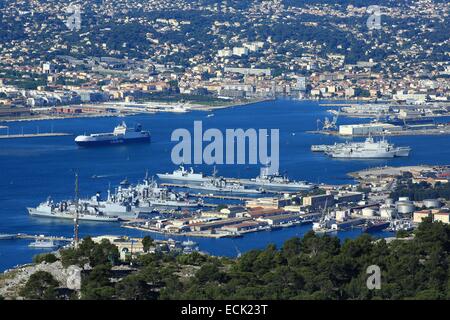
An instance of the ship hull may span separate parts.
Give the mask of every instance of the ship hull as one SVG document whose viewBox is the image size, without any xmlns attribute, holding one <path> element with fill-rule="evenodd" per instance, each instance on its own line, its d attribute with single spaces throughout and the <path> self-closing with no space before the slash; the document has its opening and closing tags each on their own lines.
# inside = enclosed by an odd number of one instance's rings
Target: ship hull
<svg viewBox="0 0 450 320">
<path fill-rule="evenodd" d="M 254 181 L 248 181 L 240 180 L 240 184 L 241 183 L 246 186 L 250 186 L 257 187 L 261 188 L 267 191 L 281 191 L 290 192 L 303 191 L 307 191 L 313 189 L 313 186 L 305 185 L 296 185 L 294 184 L 290 185 L 284 184 L 262 183 Z"/>
<path fill-rule="evenodd" d="M 151 140 L 150 136 L 146 137 L 130 138 L 119 138 L 103 140 L 93 140 L 75 141 L 78 146 L 85 147 L 95 147 L 99 146 L 118 145 L 150 142 Z"/>
<path fill-rule="evenodd" d="M 209 180 L 206 178 L 200 178 L 180 177 L 167 174 L 157 174 L 157 176 L 160 180 L 167 181 L 177 182 L 190 183 L 201 183 Z"/>
<path fill-rule="evenodd" d="M 73 220 L 74 216 L 71 214 L 62 214 L 58 215 L 45 212 L 39 211 L 34 208 L 27 208 L 28 211 L 31 216 L 46 218 L 58 219 Z M 88 215 L 80 214 L 78 218 L 78 220 L 82 221 L 103 222 L 115 222 L 119 221 L 119 218 L 115 217 L 106 217 L 108 218 L 100 217 L 102 218 L 91 215 Z"/>
<path fill-rule="evenodd" d="M 363 228 L 363 232 L 367 233 L 381 231 L 389 227 L 390 226 L 390 222 L 385 222 L 387 223 L 381 223 L 366 227 Z"/>
<path fill-rule="evenodd" d="M 150 205 L 151 207 L 164 208 L 192 208 L 200 206 L 196 203 L 180 202 L 152 202 L 151 200 Z"/>
<path fill-rule="evenodd" d="M 203 186 L 190 186 L 191 189 L 202 191 L 211 192 L 223 193 L 230 194 L 228 193 L 237 194 L 262 194 L 263 192 L 259 190 L 251 189 L 235 189 L 229 188 L 231 189 L 225 188 L 218 188 Z"/>
<path fill-rule="evenodd" d="M 348 152 L 350 153 L 332 153 L 329 155 L 333 158 L 355 159 L 375 159 L 394 158 L 395 156 L 395 152 L 374 152 L 372 153 L 370 152 L 352 153 Z"/>
</svg>

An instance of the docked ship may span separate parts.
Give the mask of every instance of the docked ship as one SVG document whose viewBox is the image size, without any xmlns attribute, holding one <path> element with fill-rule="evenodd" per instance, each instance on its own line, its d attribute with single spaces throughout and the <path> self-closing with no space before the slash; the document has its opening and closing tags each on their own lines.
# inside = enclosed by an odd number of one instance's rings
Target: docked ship
<svg viewBox="0 0 450 320">
<path fill-rule="evenodd" d="M 337 232 L 339 228 L 335 218 L 328 214 L 325 214 L 319 221 L 313 222 L 312 230 L 316 233 L 320 234 L 323 233 Z"/>
<path fill-rule="evenodd" d="M 133 128 L 128 127 L 125 122 L 121 122 L 123 123 L 116 127 L 112 133 L 99 133 L 87 135 L 81 135 L 76 137 L 75 141 L 77 145 L 85 147 L 93 146 L 106 145 L 112 145 L 132 143 L 141 142 L 150 142 L 151 136 L 149 132 L 142 130 L 142 126 L 138 124 Z"/>
<path fill-rule="evenodd" d="M 214 177 L 209 180 L 200 184 L 201 185 L 189 186 L 194 189 L 222 193 L 227 193 L 250 194 L 260 194 L 264 192 L 262 189 L 254 189 L 248 188 L 241 183 L 233 182 L 227 182 L 227 180 L 223 178 L 216 178 Z"/>
<path fill-rule="evenodd" d="M 262 168 L 259 176 L 255 178 L 251 179 L 242 179 L 238 181 L 245 186 L 253 186 L 257 187 L 266 191 L 279 191 L 292 192 L 307 191 L 313 189 L 315 186 L 311 184 L 304 181 L 293 181 L 288 178 L 277 173 L 273 174 L 269 174 L 269 168 L 266 167 Z"/>
<path fill-rule="evenodd" d="M 395 220 L 391 220 L 390 223 L 389 227 L 386 229 L 389 231 L 395 232 L 402 231 L 412 231 L 414 228 L 414 223 L 409 219 L 393 219 Z"/>
<path fill-rule="evenodd" d="M 88 205 L 87 203 L 79 204 L 75 202 L 69 201 L 64 201 L 55 204 L 50 198 L 47 201 L 40 204 L 34 208 L 27 208 L 29 214 L 33 216 L 49 218 L 68 219 L 73 220 L 78 216 L 78 220 L 101 222 L 114 222 L 119 221 L 119 218 L 115 216 L 109 216 L 100 211 L 96 208 Z"/>
<path fill-rule="evenodd" d="M 368 233 L 374 232 L 381 231 L 389 227 L 390 226 L 390 222 L 388 221 L 369 221 L 363 226 L 362 231 Z"/>
<path fill-rule="evenodd" d="M 157 177 L 162 180 L 174 181 L 181 182 L 198 183 L 205 182 L 209 180 L 208 176 L 207 178 L 203 173 L 195 173 L 192 167 L 188 170 L 187 171 L 183 165 L 182 165 L 176 170 L 175 170 L 171 173 L 157 174 Z"/>
<path fill-rule="evenodd" d="M 187 194 L 172 191 L 166 188 L 162 188 L 154 181 L 146 177 L 142 182 L 132 186 L 128 181 L 123 181 L 113 194 L 108 190 L 108 200 L 103 204 L 110 204 L 108 208 L 102 208 L 102 210 L 106 210 L 106 212 L 113 208 L 119 209 L 111 213 L 119 216 L 119 218 L 125 219 L 127 214 L 130 218 L 135 218 L 140 213 L 149 213 L 162 208 L 190 208 L 197 207 L 202 205 L 202 201 L 189 200 Z"/>
<path fill-rule="evenodd" d="M 394 125 L 402 126 L 423 125 L 430 125 L 435 124 L 434 118 L 430 117 L 423 117 L 425 116 L 414 117 L 400 118 L 396 116 L 392 116 L 394 117 L 385 117 L 387 118 L 376 120 L 386 123 Z"/>
<path fill-rule="evenodd" d="M 311 151 L 314 152 L 328 152 L 334 149 L 339 148 L 344 146 L 349 143 L 348 142 L 344 143 L 336 143 L 332 145 L 312 145 L 311 147 Z"/>
<path fill-rule="evenodd" d="M 107 216 L 117 217 L 121 220 L 129 220 L 138 218 L 138 213 L 133 208 L 133 204 L 129 198 L 121 197 L 113 197 L 108 189 L 108 196 L 106 200 L 102 199 L 99 193 L 87 200 L 83 199 L 79 200 L 81 205 L 86 204 L 90 207 L 94 207 L 97 211 L 102 212 Z"/>
<path fill-rule="evenodd" d="M 149 208 L 153 209 L 162 208 L 191 208 L 198 207 L 202 205 L 202 201 L 196 201 L 188 199 L 188 195 L 184 193 L 175 192 L 168 189 L 159 187 L 155 181 L 150 181 L 150 183 L 148 179 L 144 179 L 144 184 L 138 184 L 135 188 L 141 196 L 140 204 L 146 204 Z"/>
<path fill-rule="evenodd" d="M 369 137 L 363 142 L 358 142 L 348 143 L 335 147 L 330 150 L 324 153 L 334 158 L 366 158 L 370 159 L 383 158 L 406 157 L 409 156 L 411 149 L 410 147 L 398 147 L 394 145 L 389 143 L 383 138 L 382 140 L 376 141 L 371 137 Z"/>
</svg>

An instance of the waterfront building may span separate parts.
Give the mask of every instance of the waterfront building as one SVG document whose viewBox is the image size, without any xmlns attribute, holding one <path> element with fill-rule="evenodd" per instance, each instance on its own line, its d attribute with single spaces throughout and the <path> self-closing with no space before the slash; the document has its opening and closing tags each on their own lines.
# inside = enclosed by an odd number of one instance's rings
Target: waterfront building
<svg viewBox="0 0 450 320">
<path fill-rule="evenodd" d="M 206 223 L 193 223 L 189 225 L 190 229 L 194 231 L 200 231 L 211 230 L 224 227 L 224 226 L 236 224 L 244 222 L 250 220 L 250 218 L 244 217 L 240 218 L 226 219 L 224 219 Z"/>
<path fill-rule="evenodd" d="M 359 192 L 341 192 L 334 196 L 335 201 L 339 203 L 343 203 L 358 202 L 362 200 L 363 200 L 364 194 L 365 193 Z"/>
<path fill-rule="evenodd" d="M 424 218 L 428 218 L 431 217 L 433 221 L 440 221 L 443 223 L 449 224 L 450 222 L 450 217 L 449 219 L 450 213 L 448 212 L 444 212 L 438 209 L 434 209 L 432 210 L 422 210 L 414 212 L 413 217 L 413 222 L 416 223 L 421 223 Z"/>
<path fill-rule="evenodd" d="M 402 127 L 391 124 L 385 123 L 369 123 L 365 124 L 361 124 L 341 125 L 339 127 L 339 134 L 347 136 L 360 135 L 372 135 L 381 134 L 388 131 L 392 132 L 393 131 L 401 131 Z"/>
<path fill-rule="evenodd" d="M 437 212 L 433 214 L 433 221 L 439 221 L 443 223 L 448 224 L 450 223 L 450 213 L 448 212 Z"/>
<path fill-rule="evenodd" d="M 233 216 L 225 212 L 219 211 L 203 211 L 201 214 L 202 217 L 209 218 L 216 218 L 225 219 L 233 217 Z"/>
<path fill-rule="evenodd" d="M 279 198 L 273 197 L 265 197 L 263 198 L 259 198 L 245 201 L 245 207 L 250 208 L 258 208 L 258 207 L 262 208 L 273 209 L 277 209 L 286 204 L 286 200 L 280 200 Z"/>
<path fill-rule="evenodd" d="M 270 209 L 258 207 L 257 208 L 253 208 L 246 213 L 245 216 L 248 217 L 255 219 L 266 216 L 266 217 L 269 216 L 281 215 L 286 213 L 284 210 L 280 209 Z"/>
<path fill-rule="evenodd" d="M 334 196 L 330 194 L 320 194 L 322 195 L 317 195 L 307 196 L 303 198 L 303 206 L 308 206 L 316 209 L 325 207 L 325 205 L 330 206 L 334 204 Z"/>
<path fill-rule="evenodd" d="M 231 218 L 236 217 L 240 215 L 241 216 L 247 212 L 247 211 L 245 207 L 237 206 L 234 207 L 229 207 L 221 209 L 220 212 L 221 214 L 225 214 L 228 218 Z"/>
<path fill-rule="evenodd" d="M 240 223 L 226 226 L 222 227 L 221 230 L 230 231 L 228 232 L 234 233 L 243 232 L 256 231 L 258 228 L 263 227 L 267 225 L 267 222 L 261 221 L 247 221 Z"/>
</svg>

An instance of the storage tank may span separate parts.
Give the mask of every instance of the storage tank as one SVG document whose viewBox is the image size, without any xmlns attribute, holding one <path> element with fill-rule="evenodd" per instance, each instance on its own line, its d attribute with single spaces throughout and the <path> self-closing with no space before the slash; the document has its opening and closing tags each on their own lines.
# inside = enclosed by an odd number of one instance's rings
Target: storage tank
<svg viewBox="0 0 450 320">
<path fill-rule="evenodd" d="M 384 218 L 392 218 L 396 216 L 397 214 L 397 210 L 394 208 L 396 207 L 388 206 L 382 206 L 380 209 L 380 216 Z"/>
<path fill-rule="evenodd" d="M 398 213 L 405 214 L 410 214 L 414 212 L 415 210 L 415 205 L 410 202 L 397 202 L 397 209 Z"/>
<path fill-rule="evenodd" d="M 362 211 L 362 215 L 366 217 L 371 217 L 375 215 L 376 210 L 372 208 L 368 207 L 367 208 L 363 208 Z"/>
<path fill-rule="evenodd" d="M 427 209 L 440 208 L 442 205 L 440 200 L 436 199 L 425 199 L 427 200 L 423 200 L 423 204 Z"/>
</svg>

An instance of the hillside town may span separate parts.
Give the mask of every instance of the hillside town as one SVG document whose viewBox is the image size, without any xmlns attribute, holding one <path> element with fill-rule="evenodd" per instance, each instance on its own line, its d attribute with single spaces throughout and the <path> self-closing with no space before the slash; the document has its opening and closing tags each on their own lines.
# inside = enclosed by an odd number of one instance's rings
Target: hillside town
<svg viewBox="0 0 450 320">
<path fill-rule="evenodd" d="M 65 115 L 106 114 L 125 112 L 185 111 L 194 107 L 219 106 L 285 97 L 294 98 L 385 101 L 412 104 L 436 104 L 447 109 L 449 101 L 450 73 L 448 27 L 449 3 L 422 0 L 410 5 L 408 1 L 389 2 L 380 7 L 380 25 L 367 25 L 370 14 L 367 6 L 354 6 L 345 2 L 336 4 L 299 4 L 294 1 L 182 1 L 103 1 L 99 3 L 88 1 L 38 1 L 5 2 L 2 6 L 0 57 L 0 118 L 7 119 Z M 154 102 L 167 104 L 162 107 Z"/>
</svg>

